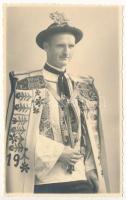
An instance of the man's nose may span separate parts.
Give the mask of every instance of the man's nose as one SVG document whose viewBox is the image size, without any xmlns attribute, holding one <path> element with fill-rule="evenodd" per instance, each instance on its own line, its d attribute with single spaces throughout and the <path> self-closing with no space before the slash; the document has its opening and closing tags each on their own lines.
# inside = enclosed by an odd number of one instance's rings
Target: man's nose
<svg viewBox="0 0 126 200">
<path fill-rule="evenodd" d="M 64 50 L 63 52 L 65 56 L 69 56 L 70 50 L 68 46 L 66 46 L 65 45 Z"/>
</svg>

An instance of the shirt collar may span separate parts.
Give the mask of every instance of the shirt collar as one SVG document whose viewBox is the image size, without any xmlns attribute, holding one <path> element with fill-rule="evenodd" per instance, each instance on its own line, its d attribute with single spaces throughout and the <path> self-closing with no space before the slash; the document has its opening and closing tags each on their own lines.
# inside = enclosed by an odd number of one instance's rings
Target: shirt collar
<svg viewBox="0 0 126 200">
<path fill-rule="evenodd" d="M 50 72 L 44 69 L 43 70 L 43 75 L 44 77 L 47 81 L 56 82 L 58 81 L 58 75 Z M 55 67 L 51 65 L 47 62 L 46 62 L 50 67 L 59 71 L 60 72 L 64 72 L 66 68 L 64 66 L 62 69 Z"/>
<path fill-rule="evenodd" d="M 60 72 L 64 72 L 66 69 L 65 65 L 63 68 L 58 68 L 52 65 L 47 62 L 46 61 L 47 65 L 48 65 L 52 68 L 55 69 Z"/>
</svg>

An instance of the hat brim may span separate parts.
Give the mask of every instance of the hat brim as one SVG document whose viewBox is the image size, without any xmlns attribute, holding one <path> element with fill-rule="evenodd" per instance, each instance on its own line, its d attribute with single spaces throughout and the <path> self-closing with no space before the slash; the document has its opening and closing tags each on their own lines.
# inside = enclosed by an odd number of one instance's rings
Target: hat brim
<svg viewBox="0 0 126 200">
<path fill-rule="evenodd" d="M 44 41 L 48 41 L 46 40 L 51 36 L 55 34 L 62 33 L 69 33 L 73 35 L 74 35 L 75 39 L 75 43 L 77 43 L 81 40 L 83 36 L 83 32 L 79 29 L 75 27 L 72 27 L 68 25 L 64 25 L 66 26 L 59 26 L 48 29 L 48 28 L 42 31 L 38 34 L 36 38 L 36 42 L 40 48 L 44 49 L 43 45 Z"/>
</svg>

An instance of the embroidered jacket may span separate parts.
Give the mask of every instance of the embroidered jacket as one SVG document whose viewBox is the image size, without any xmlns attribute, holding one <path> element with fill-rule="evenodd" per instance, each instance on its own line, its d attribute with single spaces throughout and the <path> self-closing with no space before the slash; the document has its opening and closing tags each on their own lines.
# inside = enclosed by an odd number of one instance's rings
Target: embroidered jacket
<svg viewBox="0 0 126 200">
<path fill-rule="evenodd" d="M 48 144 L 48 140 L 46 138 L 54 139 L 53 130 L 54 128 L 50 122 L 48 118 L 48 113 L 44 111 L 48 110 L 48 99 L 49 87 L 44 78 L 42 74 L 42 70 L 38 71 L 23 74 L 15 74 L 12 72 L 10 73 L 11 85 L 11 92 L 9 100 L 8 112 L 7 127 L 8 133 L 7 138 L 6 159 L 7 157 L 6 166 L 6 188 L 7 192 L 18 192 L 23 193 L 34 192 L 35 163 L 35 157 L 36 141 L 40 133 L 44 131 L 46 137 L 42 137 L 44 142 Z M 84 77 L 79 80 L 75 81 L 73 79 L 74 92 L 71 98 L 76 98 L 80 107 L 81 117 L 81 121 L 82 133 L 86 134 L 92 150 L 99 181 L 100 189 L 99 187 L 99 192 L 106 192 L 105 181 L 101 164 L 101 152 L 100 141 L 101 137 L 99 129 L 99 101 L 97 92 L 95 88 L 93 79 L 90 77 Z M 45 167 L 46 171 L 43 167 L 43 173 L 47 173 L 48 170 L 55 164 L 56 160 L 54 159 Z M 84 146 L 84 140 L 82 144 L 82 150 Z M 61 153 L 62 152 L 58 151 L 57 155 Z M 21 180 L 17 184 L 17 180 Z M 55 142 L 54 146 L 57 147 Z M 62 144 L 61 147 L 62 150 Z"/>
</svg>

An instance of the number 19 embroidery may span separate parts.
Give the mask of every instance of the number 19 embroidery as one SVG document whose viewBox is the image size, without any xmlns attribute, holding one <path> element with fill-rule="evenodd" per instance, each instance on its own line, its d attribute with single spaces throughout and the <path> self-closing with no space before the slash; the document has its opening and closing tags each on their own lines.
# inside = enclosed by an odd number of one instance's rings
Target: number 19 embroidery
<svg viewBox="0 0 126 200">
<path fill-rule="evenodd" d="M 19 164 L 20 158 L 19 154 L 15 154 L 13 157 L 14 163 L 15 161 L 14 165 L 16 168 Z M 10 166 L 11 164 L 12 154 L 10 152 L 7 156 L 7 166 Z"/>
<path fill-rule="evenodd" d="M 28 159 L 29 159 L 25 154 L 24 152 L 24 160 L 21 164 L 19 167 L 21 172 L 26 172 L 27 174 L 30 168 L 29 165 L 25 160 Z M 18 167 L 20 159 L 21 160 L 23 159 L 21 158 L 20 158 L 19 154 L 15 154 L 13 157 L 14 165 L 16 167 Z M 12 155 L 10 152 L 7 156 L 7 166 L 10 166 L 11 165 Z M 25 150 L 27 150 L 26 148 Z"/>
</svg>

